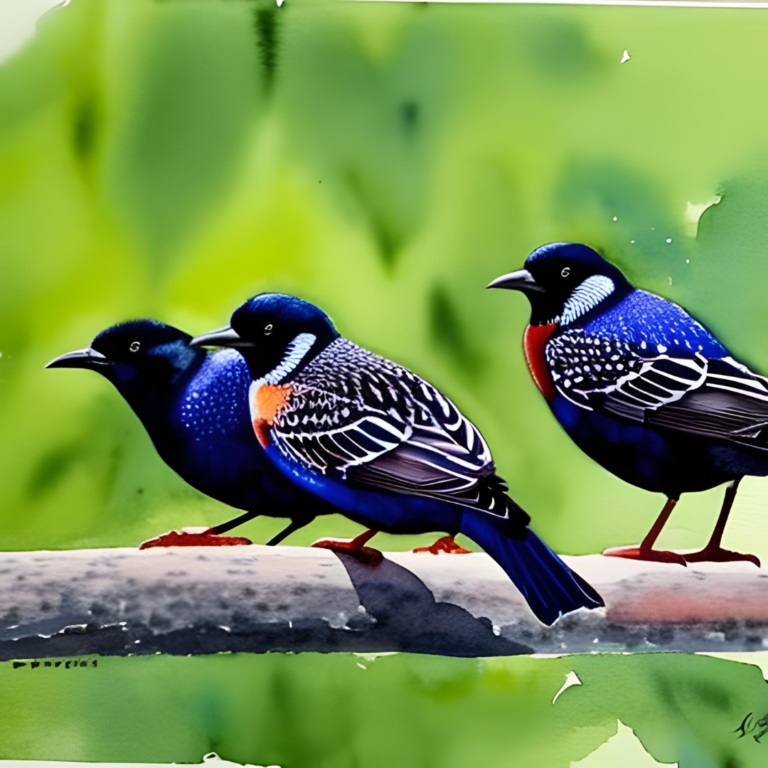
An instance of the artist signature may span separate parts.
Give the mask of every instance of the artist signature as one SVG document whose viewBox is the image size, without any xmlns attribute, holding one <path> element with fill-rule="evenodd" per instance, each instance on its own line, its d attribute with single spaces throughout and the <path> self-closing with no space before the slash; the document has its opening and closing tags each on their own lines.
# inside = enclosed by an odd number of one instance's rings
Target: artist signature
<svg viewBox="0 0 768 768">
<path fill-rule="evenodd" d="M 768 733 L 768 713 L 759 719 L 755 719 L 751 711 L 744 719 L 738 728 L 733 732 L 741 734 L 737 738 L 742 738 L 748 734 L 751 734 L 756 742 L 760 743 L 761 738 Z"/>
<path fill-rule="evenodd" d="M 32 670 L 42 666 L 44 668 L 59 668 L 68 669 L 73 668 L 98 667 L 98 659 L 91 660 L 80 660 L 36 661 L 27 662 L 13 661 L 13 669 L 18 669 L 28 667 Z"/>
</svg>

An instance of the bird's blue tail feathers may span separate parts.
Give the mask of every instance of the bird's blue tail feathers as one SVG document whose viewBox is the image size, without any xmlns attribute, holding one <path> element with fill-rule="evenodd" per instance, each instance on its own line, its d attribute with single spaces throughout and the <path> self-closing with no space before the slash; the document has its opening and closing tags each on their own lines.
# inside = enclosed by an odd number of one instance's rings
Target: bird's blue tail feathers
<svg viewBox="0 0 768 768">
<path fill-rule="evenodd" d="M 462 519 L 461 532 L 477 543 L 500 565 L 522 594 L 533 612 L 539 620 L 548 625 L 552 624 L 562 615 L 582 607 L 591 609 L 605 605 L 602 598 L 590 585 L 574 572 L 527 527 L 522 538 L 512 538 L 509 532 L 509 521 L 475 510 L 465 510 Z"/>
</svg>

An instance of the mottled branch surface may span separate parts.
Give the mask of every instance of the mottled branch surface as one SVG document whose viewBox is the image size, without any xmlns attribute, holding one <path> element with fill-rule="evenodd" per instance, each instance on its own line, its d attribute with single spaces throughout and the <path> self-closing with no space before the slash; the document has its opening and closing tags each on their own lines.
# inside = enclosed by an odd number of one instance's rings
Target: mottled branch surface
<svg viewBox="0 0 768 768">
<path fill-rule="evenodd" d="M 683 566 L 634 562 L 598 556 L 565 558 L 606 599 L 606 609 L 568 615 L 549 628 L 538 623 L 504 573 L 485 554 L 449 555 L 389 553 L 377 567 L 364 564 L 349 556 L 311 548 L 251 546 L 214 549 L 199 548 L 156 550 L 119 549 L 0 553 L 0 660 L 89 655 L 293 651 L 419 652 L 469 656 L 610 651 L 748 651 L 768 648 L 768 573 L 747 563 Z"/>
</svg>

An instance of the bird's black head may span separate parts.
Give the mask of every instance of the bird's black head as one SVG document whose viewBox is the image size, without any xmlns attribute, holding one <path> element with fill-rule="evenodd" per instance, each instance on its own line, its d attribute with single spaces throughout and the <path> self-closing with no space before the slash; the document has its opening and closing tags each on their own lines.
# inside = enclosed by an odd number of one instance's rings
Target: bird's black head
<svg viewBox="0 0 768 768">
<path fill-rule="evenodd" d="M 47 368 L 80 368 L 94 370 L 109 379 L 128 400 L 132 395 L 153 390 L 160 391 L 164 390 L 182 376 L 197 359 L 206 357 L 204 351 L 190 348 L 191 336 L 176 328 L 153 320 L 135 320 L 109 327 L 98 334 L 89 347 L 62 355 L 48 363 Z"/>
<path fill-rule="evenodd" d="M 254 380 L 268 379 L 273 384 L 289 381 L 305 365 L 339 336 L 329 317 L 317 307 L 296 297 L 282 294 L 264 293 L 249 299 L 232 314 L 230 326 L 196 337 L 192 342 L 193 346 L 218 346 L 235 348 L 244 356 Z"/>
<path fill-rule="evenodd" d="M 609 263 L 589 246 L 573 243 L 553 243 L 542 246 L 531 253 L 522 269 L 498 278 L 489 284 L 487 288 L 503 288 L 521 291 L 528 296 L 532 308 L 531 325 L 544 325 L 557 324 L 565 326 L 591 313 L 605 311 L 634 289 L 618 268 Z"/>
</svg>

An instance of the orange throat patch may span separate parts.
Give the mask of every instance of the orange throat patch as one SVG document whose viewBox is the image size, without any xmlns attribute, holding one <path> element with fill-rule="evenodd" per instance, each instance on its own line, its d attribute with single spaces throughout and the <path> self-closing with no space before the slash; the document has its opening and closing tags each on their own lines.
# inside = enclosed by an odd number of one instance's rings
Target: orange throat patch
<svg viewBox="0 0 768 768">
<path fill-rule="evenodd" d="M 267 447 L 271 441 L 270 430 L 276 418 L 287 402 L 293 390 L 290 384 L 280 385 L 263 384 L 258 387 L 255 382 L 251 387 L 249 394 L 250 412 L 253 426 L 256 436 L 263 448 Z"/>
<path fill-rule="evenodd" d="M 547 401 L 553 400 L 555 393 L 555 388 L 546 364 L 544 349 L 547 342 L 556 328 L 555 324 L 534 326 L 529 325 L 526 329 L 524 336 L 524 352 L 531 375 L 537 387 Z"/>
</svg>

